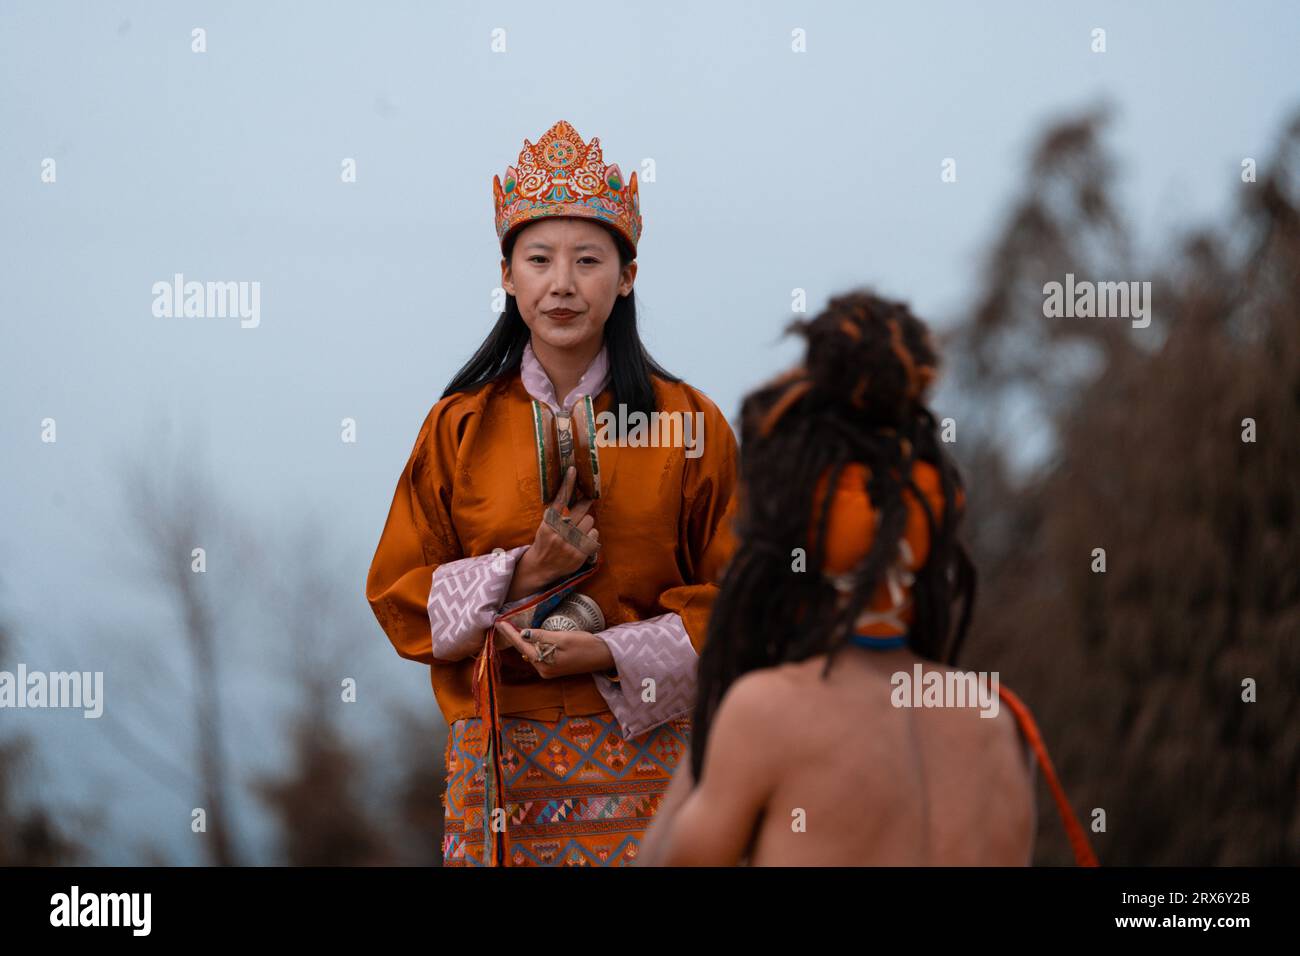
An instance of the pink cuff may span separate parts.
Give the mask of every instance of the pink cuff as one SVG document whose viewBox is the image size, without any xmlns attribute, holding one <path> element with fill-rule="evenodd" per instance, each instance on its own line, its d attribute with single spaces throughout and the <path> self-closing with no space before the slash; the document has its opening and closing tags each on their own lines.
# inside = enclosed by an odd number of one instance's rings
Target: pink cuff
<svg viewBox="0 0 1300 956">
<path fill-rule="evenodd" d="M 594 634 L 608 645 L 620 679 L 615 682 L 598 673 L 592 674 L 602 695 L 620 724 L 627 739 L 640 735 L 677 717 L 690 714 L 694 708 L 697 677 L 698 657 L 679 614 L 667 613 L 653 618 L 617 625 Z M 644 700 L 653 691 L 654 700 Z"/>
<path fill-rule="evenodd" d="M 530 546 L 526 545 L 509 550 L 456 560 L 439 565 L 434 571 L 428 602 L 428 613 L 432 635 L 432 653 L 436 659 L 455 661 L 474 655 L 482 649 L 486 631 L 491 628 L 509 590 L 518 560 Z M 527 600 L 527 596 L 504 606 L 508 608 Z"/>
</svg>

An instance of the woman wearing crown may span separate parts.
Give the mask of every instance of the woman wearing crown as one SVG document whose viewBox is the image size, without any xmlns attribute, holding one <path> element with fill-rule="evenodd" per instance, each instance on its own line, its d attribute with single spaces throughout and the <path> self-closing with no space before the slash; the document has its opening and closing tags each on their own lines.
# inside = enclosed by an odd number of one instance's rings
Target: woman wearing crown
<svg viewBox="0 0 1300 956">
<path fill-rule="evenodd" d="M 445 865 L 625 865 L 632 862 L 689 738 L 698 657 L 721 572 L 730 555 L 737 443 L 725 417 L 707 397 L 654 363 L 638 337 L 633 287 L 641 222 L 636 174 L 625 183 L 617 165 L 604 165 L 598 139 L 586 144 L 569 123 L 560 120 L 493 184 L 506 309 L 494 328 L 428 413 L 403 471 L 367 579 L 367 600 L 400 656 L 429 664 L 433 691 L 449 727 L 443 852 Z M 681 442 L 602 444 L 593 425 L 619 413 L 675 413 L 702 422 L 698 451 L 686 454 Z"/>
</svg>

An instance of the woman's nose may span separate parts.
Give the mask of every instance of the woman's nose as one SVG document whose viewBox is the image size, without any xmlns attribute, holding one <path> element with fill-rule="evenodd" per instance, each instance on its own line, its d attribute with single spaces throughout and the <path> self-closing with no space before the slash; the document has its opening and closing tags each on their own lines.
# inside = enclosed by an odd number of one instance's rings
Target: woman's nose
<svg viewBox="0 0 1300 956">
<path fill-rule="evenodd" d="M 561 263 L 557 263 L 552 271 L 552 289 L 557 292 L 566 291 L 571 291 L 573 287 L 573 277 L 574 271 L 572 266 Z"/>
</svg>

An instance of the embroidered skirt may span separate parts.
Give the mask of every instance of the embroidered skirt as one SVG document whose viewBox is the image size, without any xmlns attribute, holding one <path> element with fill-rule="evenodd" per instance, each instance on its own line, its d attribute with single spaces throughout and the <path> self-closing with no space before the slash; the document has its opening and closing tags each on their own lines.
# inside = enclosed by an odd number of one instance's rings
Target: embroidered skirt
<svg viewBox="0 0 1300 956">
<path fill-rule="evenodd" d="M 484 758 L 486 725 L 480 717 L 453 721 L 447 739 L 443 853 L 445 866 L 480 866 L 490 862 L 496 841 L 501 841 L 501 859 L 507 866 L 615 866 L 631 864 L 689 740 L 690 719 L 682 716 L 627 741 L 612 712 L 547 721 L 509 717 L 501 718 L 501 803 L 506 813 L 491 833 L 492 778 L 491 762 Z"/>
</svg>

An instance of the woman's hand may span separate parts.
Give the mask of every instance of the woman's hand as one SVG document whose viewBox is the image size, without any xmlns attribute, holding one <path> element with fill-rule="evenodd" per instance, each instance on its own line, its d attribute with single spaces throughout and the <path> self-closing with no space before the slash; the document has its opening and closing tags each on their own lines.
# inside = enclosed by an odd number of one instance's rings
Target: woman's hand
<svg viewBox="0 0 1300 956">
<path fill-rule="evenodd" d="M 587 631 L 565 630 L 526 629 L 529 633 L 526 639 L 521 631 L 503 619 L 495 624 L 498 638 L 505 637 L 536 670 L 540 677 L 551 678 L 574 674 L 608 670 L 616 666 L 613 657 L 606 643 Z"/>
<path fill-rule="evenodd" d="M 519 559 L 507 600 L 513 600 L 540 590 L 550 583 L 573 574 L 587 561 L 587 554 L 567 541 L 544 520 L 539 525 L 532 544 Z M 582 533 L 598 543 L 599 533 L 595 526 L 595 517 L 587 513 L 594 503 L 592 499 L 581 499 L 565 516 Z M 563 515 L 576 479 L 576 468 L 570 466 L 551 506 Z"/>
</svg>

